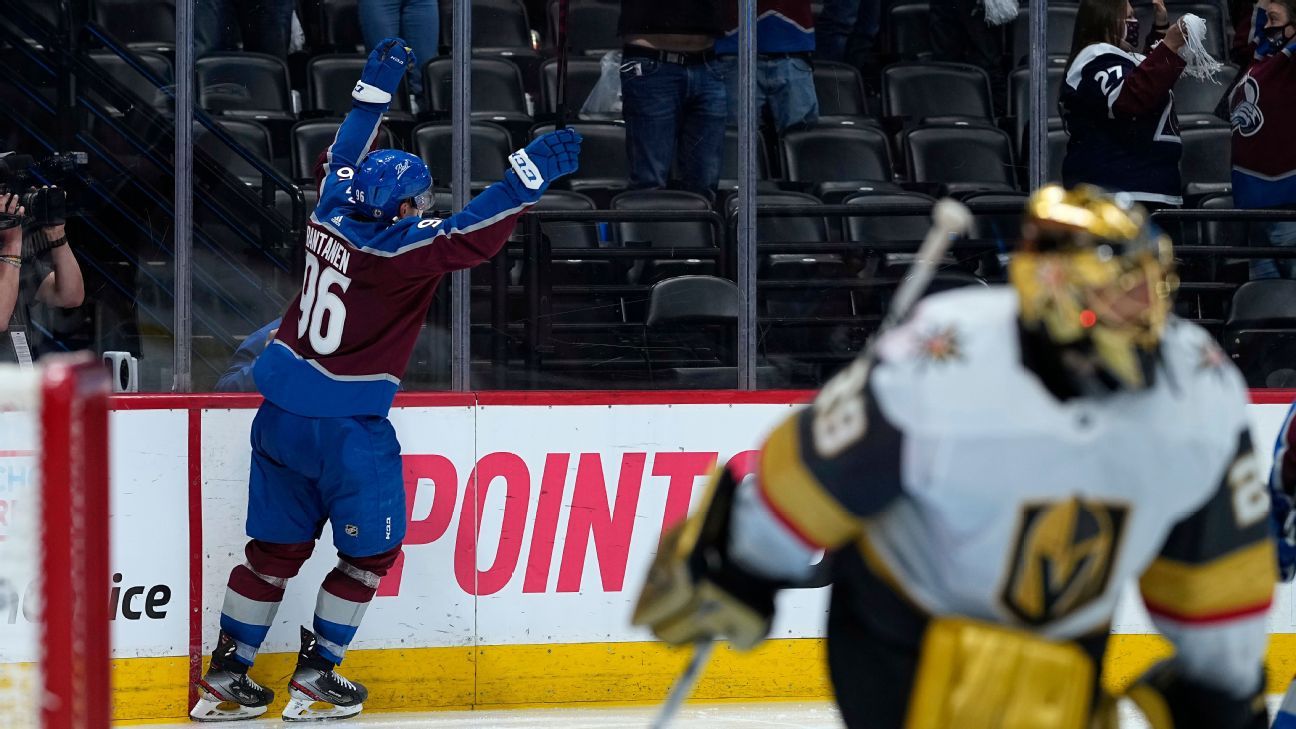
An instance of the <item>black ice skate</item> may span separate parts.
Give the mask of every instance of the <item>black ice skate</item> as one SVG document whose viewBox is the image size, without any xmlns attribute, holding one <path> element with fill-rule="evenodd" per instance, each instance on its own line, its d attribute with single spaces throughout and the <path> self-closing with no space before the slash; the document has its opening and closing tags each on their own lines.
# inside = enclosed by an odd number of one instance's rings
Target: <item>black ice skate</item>
<svg viewBox="0 0 1296 729">
<path fill-rule="evenodd" d="M 289 685 L 290 700 L 282 715 L 284 721 L 318 721 L 348 718 L 360 714 L 368 692 L 362 685 L 347 680 L 334 670 L 334 664 L 320 655 L 316 646 L 316 636 L 304 626 L 301 630 L 302 644 L 296 669 Z M 318 704 L 330 704 L 332 708 L 314 708 Z"/>
<path fill-rule="evenodd" d="M 265 713 L 274 696 L 274 692 L 259 685 L 247 675 L 247 667 L 233 658 L 237 648 L 233 639 L 222 631 L 208 671 L 196 684 L 199 694 L 199 700 L 190 712 L 191 719 L 202 722 L 236 721 L 256 718 Z"/>
</svg>

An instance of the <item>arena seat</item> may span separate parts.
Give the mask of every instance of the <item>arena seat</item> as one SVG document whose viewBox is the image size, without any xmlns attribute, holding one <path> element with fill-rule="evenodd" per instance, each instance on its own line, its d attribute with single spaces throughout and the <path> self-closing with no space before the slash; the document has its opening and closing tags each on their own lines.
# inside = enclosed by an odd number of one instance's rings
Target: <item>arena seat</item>
<svg viewBox="0 0 1296 729">
<path fill-rule="evenodd" d="M 659 281 L 650 290 L 648 312 L 645 323 L 645 356 L 653 381 L 683 389 L 737 387 L 737 368 L 732 365 L 736 354 L 734 340 L 739 314 L 739 290 L 733 282 L 712 276 L 680 276 Z M 676 366 L 662 367 L 654 365 L 654 359 L 659 363 L 663 360 Z"/>
<path fill-rule="evenodd" d="M 1078 3 L 1064 2 L 1049 2 L 1048 7 L 1047 53 L 1053 65 L 1061 65 L 1070 52 L 1079 7 Z M 1012 24 L 1011 33 L 1012 48 L 1009 55 L 1018 63 L 1025 63 L 1029 53 L 1029 8 L 1022 7 Z"/>
<path fill-rule="evenodd" d="M 363 71 L 366 61 L 366 56 L 350 54 L 327 54 L 312 57 L 306 64 L 306 109 L 335 116 L 345 116 L 352 108 L 352 92 Z M 412 123 L 413 117 L 409 112 L 409 94 L 403 81 L 401 86 L 393 96 L 391 105 L 385 117 Z"/>
<path fill-rule="evenodd" d="M 194 146 L 205 153 L 216 167 L 220 168 L 238 177 L 250 185 L 260 187 L 263 176 L 248 162 L 200 125 L 195 122 L 194 135 Z M 252 120 L 238 119 L 219 119 L 216 123 L 243 147 L 268 164 L 273 164 L 274 157 L 271 135 L 266 127 Z"/>
<path fill-rule="evenodd" d="M 967 64 L 927 62 L 919 63 L 904 62 L 890 65 L 883 69 L 882 76 L 884 116 L 916 122 L 926 119 L 964 118 L 982 120 L 992 120 L 994 116 L 989 79 L 984 69 Z"/>
<path fill-rule="evenodd" d="M 472 47 L 475 53 L 495 56 L 499 50 L 532 51 L 531 31 L 525 5 L 521 0 L 472 0 Z M 443 47 L 453 46 L 452 3 L 446 2 L 438 4 L 441 15 L 441 38 Z"/>
<path fill-rule="evenodd" d="M 571 0 L 568 10 L 568 40 L 570 51 L 574 54 L 601 56 L 608 51 L 618 49 L 622 46 L 617 30 L 620 13 L 620 3 L 616 0 Z M 550 44 L 554 46 L 558 33 L 558 3 L 554 0 L 547 3 L 548 35 Z"/>
<path fill-rule="evenodd" d="M 657 249 L 717 249 L 717 242 L 714 228 L 704 220 L 667 222 L 618 222 L 613 226 L 616 241 L 625 248 Z M 612 199 L 611 209 L 619 211 L 711 211 L 711 202 L 701 195 L 679 190 L 634 190 L 621 193 Z M 695 274 L 714 274 L 719 270 L 717 258 L 676 259 L 646 257 L 635 262 L 627 273 L 627 282 L 633 284 L 647 284 L 672 276 Z"/>
<path fill-rule="evenodd" d="M 169 58 L 174 57 L 176 20 L 174 4 L 155 0 L 98 0 L 93 4 L 95 21 L 119 41 L 133 50 L 161 53 Z"/>
<path fill-rule="evenodd" d="M 815 183 L 815 193 L 821 197 L 839 196 L 856 190 L 861 184 L 871 181 L 890 182 L 893 178 L 887 137 L 880 129 L 865 127 L 818 127 L 813 129 L 793 131 L 782 136 L 781 145 L 785 175 L 788 180 L 794 182 Z"/>
<path fill-rule="evenodd" d="M 1176 112 L 1182 122 L 1192 123 L 1194 117 L 1201 116 L 1209 120 L 1218 121 L 1215 110 L 1239 73 L 1239 69 L 1231 64 L 1226 64 L 1214 80 L 1199 79 L 1183 74 L 1173 88 Z"/>
<path fill-rule="evenodd" d="M 1011 141 L 1006 132 L 991 126 L 957 125 L 931 125 L 916 128 L 904 134 L 902 142 L 910 178 L 916 182 L 939 183 L 951 194 L 979 191 L 1011 191 L 1017 189 L 1017 175 L 1013 160 Z"/>
<path fill-rule="evenodd" d="M 1030 85 L 1030 68 L 1024 67 L 1013 70 L 1009 75 L 1008 82 L 1007 115 L 1012 120 L 1011 127 L 1015 149 L 1024 154 L 1025 146 L 1025 137 L 1031 114 Z M 1046 71 L 1048 90 L 1047 94 L 1048 122 L 1050 126 L 1061 121 L 1058 103 L 1066 69 L 1059 67 L 1048 67 Z"/>
<path fill-rule="evenodd" d="M 270 55 L 240 52 L 211 54 L 195 61 L 199 102 L 202 109 L 233 115 L 281 118 L 294 116 L 289 84 L 288 70 L 283 60 Z"/>
<path fill-rule="evenodd" d="M 325 42 L 331 50 L 341 53 L 352 53 L 363 52 L 365 48 L 359 21 L 358 0 L 320 0 L 320 11 L 321 27 Z"/>
<path fill-rule="evenodd" d="M 1180 166 L 1184 195 L 1191 196 L 1231 190 L 1232 167 L 1231 163 L 1232 129 L 1222 122 L 1215 126 L 1183 127 L 1180 132 L 1183 148 Z"/>
<path fill-rule="evenodd" d="M 471 132 L 470 175 L 472 188 L 480 189 L 501 179 L 509 167 L 507 157 L 513 151 L 509 134 L 503 127 L 485 122 L 472 123 Z M 451 168 L 454 150 L 451 125 L 447 123 L 424 123 L 413 130 L 413 151 L 427 163 L 431 171 L 435 184 L 449 185 L 452 178 Z"/>
<path fill-rule="evenodd" d="M 498 114 L 519 115 L 528 119 L 522 74 L 515 64 L 495 57 L 471 58 L 471 87 L 473 114 Z M 431 61 L 424 66 L 424 77 L 430 111 L 449 113 L 452 107 L 452 85 L 453 63 L 451 58 L 441 57 Z"/>
<path fill-rule="evenodd" d="M 813 74 L 815 89 L 819 105 L 820 118 L 841 116 L 850 117 L 868 117 L 869 113 L 862 79 L 858 70 L 850 64 L 827 61 L 815 61 Z"/>
<path fill-rule="evenodd" d="M 898 59 L 907 61 L 920 60 L 931 57 L 932 51 L 930 32 L 930 4 L 926 2 L 904 2 L 891 7 L 888 16 L 890 23 L 890 50 Z"/>
<path fill-rule="evenodd" d="M 1292 371 L 1296 358 L 1296 280 L 1282 279 L 1266 279 L 1244 283 L 1234 294 L 1230 311 L 1222 336 L 1224 347 L 1242 372 L 1250 387 L 1296 387 L 1296 371 Z"/>
<path fill-rule="evenodd" d="M 147 105 L 164 108 L 170 103 L 165 94 L 146 78 L 129 66 L 125 60 L 110 51 L 91 51 L 89 57 L 136 97 Z M 145 51 L 137 51 L 136 55 L 146 68 L 165 84 L 174 84 L 174 71 L 171 62 L 164 56 L 158 53 Z M 85 89 L 102 102 L 107 103 L 106 99 L 99 99 L 92 86 Z M 127 109 L 113 109 L 119 114 Z"/>
<path fill-rule="evenodd" d="M 582 122 L 568 125 L 583 136 L 580 170 L 565 180 L 570 189 L 588 194 L 621 190 L 627 188 L 629 173 L 625 150 L 625 130 L 623 125 L 607 122 Z M 531 139 L 555 129 L 553 124 L 547 124 L 533 128 Z M 597 200 L 599 196 L 591 194 Z"/>
<path fill-rule="evenodd" d="M 599 80 L 601 72 L 600 60 L 596 58 L 570 57 L 568 61 L 567 74 L 567 103 L 569 114 L 573 119 L 578 115 L 585 101 Z M 540 107 L 543 112 L 551 115 L 557 113 L 557 59 L 547 59 L 540 65 Z M 619 118 L 618 114 L 610 118 Z"/>
<path fill-rule="evenodd" d="M 290 152 L 292 177 L 297 181 L 313 181 L 314 167 L 320 155 L 333 141 L 342 120 L 334 118 L 328 119 L 313 119 L 300 122 L 294 125 L 290 133 L 291 147 Z M 388 127 L 384 126 L 380 128 L 377 144 L 380 149 L 400 148 Z"/>
</svg>

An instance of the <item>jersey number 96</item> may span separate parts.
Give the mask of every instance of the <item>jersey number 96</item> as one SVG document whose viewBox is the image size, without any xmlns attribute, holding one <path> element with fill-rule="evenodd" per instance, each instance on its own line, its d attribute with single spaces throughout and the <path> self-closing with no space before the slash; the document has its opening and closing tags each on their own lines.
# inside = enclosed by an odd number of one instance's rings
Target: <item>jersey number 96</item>
<svg viewBox="0 0 1296 729">
<path fill-rule="evenodd" d="M 309 344 L 317 355 L 328 355 L 334 353 L 340 345 L 347 314 L 344 302 L 334 291 L 335 287 L 345 294 L 351 283 L 351 279 L 330 266 L 324 266 L 316 256 L 308 252 L 305 256 L 305 272 L 303 288 L 300 298 L 300 311 L 297 327 L 298 340 L 304 339 L 309 331 Z"/>
</svg>

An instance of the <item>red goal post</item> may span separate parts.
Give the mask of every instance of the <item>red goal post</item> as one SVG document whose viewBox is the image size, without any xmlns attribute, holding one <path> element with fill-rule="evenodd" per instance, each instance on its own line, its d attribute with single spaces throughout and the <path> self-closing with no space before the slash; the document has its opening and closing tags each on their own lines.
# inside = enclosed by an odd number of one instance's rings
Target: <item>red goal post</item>
<svg viewBox="0 0 1296 729">
<path fill-rule="evenodd" d="M 0 637 L 9 637 L 10 653 L 0 650 L 0 728 L 40 727 L 44 729 L 106 729 L 111 716 L 108 489 L 109 467 L 108 420 L 109 376 L 103 364 L 90 354 L 49 357 L 34 368 L 0 367 L 0 465 L 8 479 L 0 488 L 7 518 L 0 522 L 0 609 Z"/>
</svg>

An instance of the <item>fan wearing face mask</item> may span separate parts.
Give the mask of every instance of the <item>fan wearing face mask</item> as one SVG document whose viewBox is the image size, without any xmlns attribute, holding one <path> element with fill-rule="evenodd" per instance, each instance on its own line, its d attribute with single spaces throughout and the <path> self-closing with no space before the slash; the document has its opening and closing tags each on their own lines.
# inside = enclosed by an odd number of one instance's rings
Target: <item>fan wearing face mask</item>
<svg viewBox="0 0 1296 729">
<path fill-rule="evenodd" d="M 1163 0 L 1156 0 L 1156 27 L 1149 32 L 1142 53 L 1136 52 L 1141 31 L 1129 0 L 1084 0 L 1080 5 L 1060 101 L 1061 114 L 1070 136 L 1063 166 L 1063 182 L 1068 188 L 1082 183 L 1125 193 L 1151 209 L 1183 204 L 1179 168 L 1182 146 L 1171 90 L 1188 64 L 1179 54 L 1186 42 L 1180 25 L 1170 23 Z"/>
<path fill-rule="evenodd" d="M 1252 36 L 1255 59 L 1229 93 L 1232 126 L 1233 194 L 1236 207 L 1251 209 L 1296 208 L 1296 145 L 1291 142 L 1291 131 L 1296 128 L 1296 63 L 1292 60 L 1296 47 L 1296 0 L 1260 0 L 1255 7 Z M 1251 239 L 1255 245 L 1296 246 L 1296 221 L 1257 223 Z M 1262 259 L 1251 262 L 1251 278 L 1296 277 L 1296 259 Z"/>
</svg>

